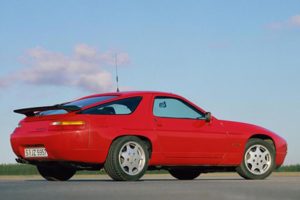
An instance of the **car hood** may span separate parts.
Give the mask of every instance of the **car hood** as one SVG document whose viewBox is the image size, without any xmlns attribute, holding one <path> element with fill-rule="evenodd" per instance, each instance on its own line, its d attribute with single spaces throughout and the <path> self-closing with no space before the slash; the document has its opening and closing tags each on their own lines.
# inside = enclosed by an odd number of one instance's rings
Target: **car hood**
<svg viewBox="0 0 300 200">
<path fill-rule="evenodd" d="M 274 132 L 263 127 L 252 124 L 241 122 L 232 121 L 224 120 L 220 120 L 220 121 L 227 130 L 227 131 L 232 132 L 241 132 L 247 134 L 266 134 L 271 136 L 273 135 L 278 135 L 274 133 Z"/>
</svg>

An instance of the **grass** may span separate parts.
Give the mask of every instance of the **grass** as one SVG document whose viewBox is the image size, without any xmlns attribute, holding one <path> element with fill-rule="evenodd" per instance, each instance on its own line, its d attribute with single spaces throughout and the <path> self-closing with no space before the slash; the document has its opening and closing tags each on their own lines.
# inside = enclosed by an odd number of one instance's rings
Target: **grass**
<svg viewBox="0 0 300 200">
<path fill-rule="evenodd" d="M 26 164 L 0 164 L 0 176 L 3 175 L 36 175 L 39 173 L 38 172 L 35 166 Z M 296 164 L 298 165 L 289 165 L 283 166 L 276 170 L 278 172 L 300 172 L 300 164 Z M 105 174 L 105 172 L 103 169 L 99 171 L 78 171 L 77 174 L 85 174 L 92 175 L 101 174 Z M 157 170 L 153 171 L 149 171 L 146 173 L 151 174 L 158 174 L 167 173 L 167 171 L 163 170 Z"/>
<path fill-rule="evenodd" d="M 283 166 L 276 170 L 278 172 L 300 172 L 300 164 L 296 164 L 298 165 L 289 165 Z"/>
<path fill-rule="evenodd" d="M 35 166 L 31 165 L 23 164 L 1 164 L 0 167 L 0 175 L 33 175 L 38 174 L 38 172 Z"/>
</svg>

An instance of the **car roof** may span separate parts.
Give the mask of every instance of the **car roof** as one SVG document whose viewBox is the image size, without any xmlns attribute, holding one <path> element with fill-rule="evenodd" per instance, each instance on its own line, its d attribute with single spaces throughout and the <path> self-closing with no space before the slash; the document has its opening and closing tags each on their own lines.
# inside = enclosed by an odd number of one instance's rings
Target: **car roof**
<svg viewBox="0 0 300 200">
<path fill-rule="evenodd" d="M 116 96 L 119 98 L 137 96 L 142 96 L 150 94 L 160 96 L 164 96 L 178 98 L 186 101 L 203 112 L 206 112 L 201 108 L 197 106 L 197 105 L 193 103 L 181 96 L 173 93 L 168 92 L 152 91 L 125 91 L 123 92 L 113 92 L 96 94 L 88 96 L 83 97 L 77 100 L 94 97 L 109 96 Z M 109 101 L 108 99 L 107 101 Z"/>
<path fill-rule="evenodd" d="M 153 91 L 125 91 L 123 92 L 116 92 L 102 93 L 86 96 L 80 99 L 95 97 L 102 96 L 127 96 L 140 95 L 142 96 L 147 94 L 151 94 L 167 96 L 178 96 L 172 93 L 167 92 Z"/>
</svg>

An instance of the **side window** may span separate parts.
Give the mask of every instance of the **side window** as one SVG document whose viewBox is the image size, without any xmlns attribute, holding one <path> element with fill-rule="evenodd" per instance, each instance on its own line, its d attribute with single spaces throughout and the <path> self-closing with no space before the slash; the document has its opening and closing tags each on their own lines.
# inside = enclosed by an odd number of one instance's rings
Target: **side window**
<svg viewBox="0 0 300 200">
<path fill-rule="evenodd" d="M 204 115 L 193 107 L 187 103 L 181 100 L 175 98 L 165 97 L 156 97 L 154 101 L 153 114 L 156 116 L 160 117 L 175 118 L 196 119 L 200 119 L 204 118 Z"/>
<path fill-rule="evenodd" d="M 133 113 L 141 101 L 142 99 L 142 97 L 131 97 L 133 98 L 129 98 L 118 100 L 104 104 L 85 110 L 80 113 L 84 114 L 88 114 L 103 115 L 125 115 Z"/>
</svg>

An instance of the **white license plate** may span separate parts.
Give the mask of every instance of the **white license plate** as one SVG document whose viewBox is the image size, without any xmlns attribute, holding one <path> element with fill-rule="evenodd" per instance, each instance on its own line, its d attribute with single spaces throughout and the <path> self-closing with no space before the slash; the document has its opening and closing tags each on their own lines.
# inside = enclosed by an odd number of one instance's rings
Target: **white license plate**
<svg viewBox="0 0 300 200">
<path fill-rule="evenodd" d="M 44 157 L 48 157 L 48 155 L 46 149 L 43 147 L 39 147 L 35 148 L 25 148 L 24 151 L 25 157 L 28 158 Z"/>
</svg>

